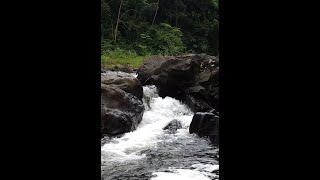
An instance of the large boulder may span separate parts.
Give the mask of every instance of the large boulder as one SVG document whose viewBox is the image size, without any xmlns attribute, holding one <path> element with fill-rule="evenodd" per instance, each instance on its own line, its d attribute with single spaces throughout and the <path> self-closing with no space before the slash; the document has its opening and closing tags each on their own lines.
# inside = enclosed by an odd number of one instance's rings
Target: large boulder
<svg viewBox="0 0 320 180">
<path fill-rule="evenodd" d="M 219 145 L 219 117 L 214 110 L 210 112 L 199 112 L 194 114 L 192 121 L 189 128 L 189 132 L 190 134 L 194 133 L 200 136 L 201 137 L 209 137 L 212 143 Z"/>
<path fill-rule="evenodd" d="M 144 108 L 143 103 L 135 96 L 122 90 L 116 86 L 110 85 L 101 84 L 101 132 L 102 136 L 106 134 L 106 135 L 113 136 L 129 132 L 135 129 L 142 119 Z"/>
<path fill-rule="evenodd" d="M 169 96 L 186 102 L 194 112 L 204 112 L 211 108 L 218 109 L 219 91 L 219 59 L 215 57 L 204 54 L 188 54 L 190 55 L 172 56 L 162 57 L 158 56 L 148 59 L 138 71 L 138 78 L 142 85 L 149 84 L 155 84 L 159 90 L 159 95 L 162 97 Z"/>
<path fill-rule="evenodd" d="M 144 63 L 137 71 L 138 76 L 137 77 L 140 82 L 144 85 L 150 84 L 148 83 L 151 81 L 148 81 L 152 75 L 154 75 L 155 70 L 159 68 L 163 62 L 164 62 L 170 59 L 173 59 L 174 57 L 169 56 L 163 57 L 165 56 L 152 56 L 144 62 Z"/>
<path fill-rule="evenodd" d="M 139 99 L 142 100 L 143 96 L 143 88 L 140 82 L 137 78 L 132 75 L 126 73 L 116 72 L 106 71 L 104 76 L 101 76 L 101 84 L 108 85 L 112 85 L 116 86 L 122 90 L 126 92 L 130 93 L 134 95 Z"/>
</svg>

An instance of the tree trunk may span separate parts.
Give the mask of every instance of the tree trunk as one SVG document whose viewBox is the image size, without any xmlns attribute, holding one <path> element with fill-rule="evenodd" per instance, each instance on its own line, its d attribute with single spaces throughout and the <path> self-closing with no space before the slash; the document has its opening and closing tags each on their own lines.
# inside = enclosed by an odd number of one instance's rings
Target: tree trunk
<svg viewBox="0 0 320 180">
<path fill-rule="evenodd" d="M 170 5 L 170 18 L 169 22 L 170 26 L 172 26 L 172 22 L 171 24 L 172 20 L 171 7 Z"/>
<path fill-rule="evenodd" d="M 123 0 L 121 0 L 118 13 L 118 16 L 115 28 L 114 35 L 114 44 L 116 44 L 117 40 L 117 33 L 120 20 L 120 16 L 123 2 Z"/>
<path fill-rule="evenodd" d="M 111 38 L 109 33 L 108 35 L 108 38 L 112 39 L 113 37 L 114 39 L 114 30 L 113 19 L 114 18 L 110 17 L 111 27 Z"/>
<path fill-rule="evenodd" d="M 157 4 L 157 8 L 152 22 L 152 26 L 154 23 L 158 12 L 159 6 L 159 1 L 161 0 L 158 0 Z"/>
<path fill-rule="evenodd" d="M 190 1 L 185 5 L 184 6 L 183 14 L 187 13 L 186 12 L 187 7 L 190 2 Z"/>
<path fill-rule="evenodd" d="M 178 27 L 178 9 L 177 0 L 175 2 L 176 8 L 175 17 L 176 15 L 175 22 L 175 26 Z"/>
</svg>

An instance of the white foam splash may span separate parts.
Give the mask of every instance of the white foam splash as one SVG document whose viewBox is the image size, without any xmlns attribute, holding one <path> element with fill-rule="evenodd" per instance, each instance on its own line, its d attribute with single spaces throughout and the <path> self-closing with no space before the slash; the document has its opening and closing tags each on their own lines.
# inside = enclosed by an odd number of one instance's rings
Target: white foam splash
<svg viewBox="0 0 320 180">
<path fill-rule="evenodd" d="M 219 169 L 219 165 L 208 164 L 204 164 L 200 163 L 199 164 L 195 164 L 190 167 L 195 168 L 193 169 L 178 169 L 170 168 L 165 172 L 154 172 L 153 175 L 157 176 L 152 178 L 150 179 L 152 180 L 208 180 L 212 178 L 218 178 L 218 175 L 217 175 L 213 173 L 212 172 Z"/>
<path fill-rule="evenodd" d="M 147 109 L 144 113 L 142 120 L 136 130 L 132 132 L 127 133 L 120 138 L 114 138 L 111 142 L 104 145 L 101 149 L 102 153 L 101 157 L 103 161 L 123 161 L 140 159 L 145 157 L 144 155 L 139 153 L 144 150 L 156 148 L 158 142 L 160 142 L 163 134 L 164 134 L 163 127 L 171 121 L 171 120 L 176 119 L 181 121 L 184 128 L 186 128 L 191 122 L 193 114 L 190 109 L 179 101 L 175 99 L 168 97 L 164 98 L 158 97 L 157 92 L 155 87 L 144 87 L 144 102 L 145 106 L 147 105 L 147 101 L 149 101 L 150 107 L 146 107 Z M 187 130 L 178 132 L 182 135 L 188 135 Z"/>
<path fill-rule="evenodd" d="M 115 75 L 130 75 L 134 77 L 135 77 L 139 76 L 135 73 L 127 73 L 120 71 L 107 71 L 103 73 L 101 73 L 102 76 Z"/>
<path fill-rule="evenodd" d="M 200 172 L 196 170 L 184 169 L 173 169 L 175 170 L 171 170 L 171 172 L 156 172 L 152 174 L 157 176 L 150 179 L 152 180 L 210 180 L 210 178 Z"/>
<path fill-rule="evenodd" d="M 191 166 L 194 168 L 196 168 L 196 170 L 210 172 L 212 172 L 216 170 L 219 170 L 219 165 L 205 164 L 198 163 L 200 164 L 195 164 Z"/>
</svg>

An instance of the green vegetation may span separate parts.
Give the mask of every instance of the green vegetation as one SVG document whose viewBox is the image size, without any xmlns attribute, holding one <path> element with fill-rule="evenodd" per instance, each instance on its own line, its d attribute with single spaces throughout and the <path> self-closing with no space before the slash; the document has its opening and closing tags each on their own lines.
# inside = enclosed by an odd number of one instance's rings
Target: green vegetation
<svg viewBox="0 0 320 180">
<path fill-rule="evenodd" d="M 111 66 L 125 64 L 135 67 L 140 66 L 145 58 L 151 55 L 173 55 L 181 53 L 205 53 L 213 55 L 218 55 L 219 51 L 219 0 L 101 0 L 101 47 L 102 55 L 101 60 L 104 65 Z"/>
<path fill-rule="evenodd" d="M 137 68 L 141 66 L 146 58 L 150 57 L 150 54 L 147 54 L 143 56 L 138 56 L 135 52 L 122 50 L 120 49 L 115 49 L 117 50 L 110 51 L 106 51 L 101 57 L 101 61 L 104 66 L 111 67 L 124 65 L 128 65 L 133 68 Z"/>
</svg>

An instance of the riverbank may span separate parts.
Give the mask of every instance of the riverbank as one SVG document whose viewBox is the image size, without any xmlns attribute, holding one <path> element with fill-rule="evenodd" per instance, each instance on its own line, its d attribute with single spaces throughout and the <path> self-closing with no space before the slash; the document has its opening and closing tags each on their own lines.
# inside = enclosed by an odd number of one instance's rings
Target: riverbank
<svg viewBox="0 0 320 180">
<path fill-rule="evenodd" d="M 138 55 L 134 52 L 130 51 L 126 51 L 118 49 L 119 50 L 110 51 L 106 52 L 101 55 L 101 63 L 103 67 L 109 68 L 120 67 L 125 65 L 130 67 L 133 69 L 137 69 L 145 62 L 143 61 L 151 56 L 151 54 L 143 55 L 144 56 Z"/>
</svg>

